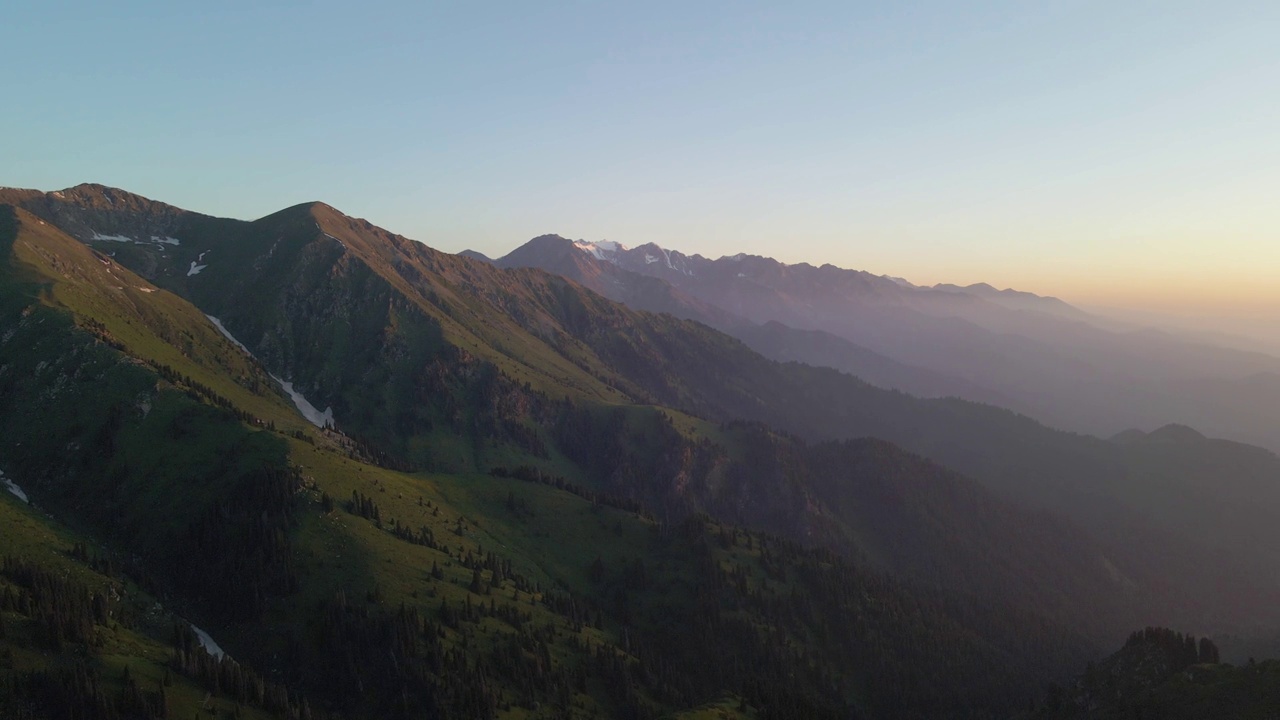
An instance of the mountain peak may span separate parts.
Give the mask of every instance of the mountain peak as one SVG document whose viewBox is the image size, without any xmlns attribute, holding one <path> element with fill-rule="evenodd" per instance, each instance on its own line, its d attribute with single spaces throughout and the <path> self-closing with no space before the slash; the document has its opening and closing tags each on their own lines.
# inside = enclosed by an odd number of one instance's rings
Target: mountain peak
<svg viewBox="0 0 1280 720">
<path fill-rule="evenodd" d="M 200 215 L 134 193 L 97 183 L 84 183 L 60 190 L 48 192 L 36 190 L 0 190 L 0 202 L 16 204 L 46 222 L 52 223 L 73 237 L 82 241 L 105 240 L 134 243 L 143 242 L 176 245 L 176 229 L 185 219 Z"/>
<path fill-rule="evenodd" d="M 620 243 L 607 240 L 589 241 L 578 240 L 573 243 L 575 247 L 582 251 L 587 252 L 597 259 L 611 261 L 616 263 L 616 255 L 621 252 L 625 252 L 629 249 Z"/>
<path fill-rule="evenodd" d="M 46 199 L 87 209 L 111 212 L 148 212 L 153 213 L 158 211 L 183 212 L 180 209 L 135 193 L 99 183 L 82 183 L 71 187 L 45 194 Z"/>
<path fill-rule="evenodd" d="M 553 250 L 562 251 L 571 247 L 576 243 L 558 234 L 551 233 L 537 236 L 531 239 L 518 248 L 517 251 L 524 250 L 535 250 L 544 252 Z"/>
<path fill-rule="evenodd" d="M 466 249 L 456 253 L 459 256 L 492 264 L 495 262 L 494 259 L 478 251 L 470 249 Z"/>
<path fill-rule="evenodd" d="M 1152 443 L 1171 444 L 1196 443 L 1204 441 L 1208 438 L 1198 431 L 1186 425 L 1171 423 L 1147 433 L 1137 429 L 1130 429 L 1114 435 L 1111 440 L 1118 443 L 1125 444 Z"/>
<path fill-rule="evenodd" d="M 134 194 L 115 187 L 99 183 L 86 182 L 58 191 L 65 194 L 80 193 L 87 193 L 133 195 Z"/>
<path fill-rule="evenodd" d="M 544 234 L 533 238 L 493 262 L 501 267 L 545 267 L 549 265 L 558 267 L 563 263 L 574 263 L 580 260 L 581 254 L 576 247 L 577 243 L 558 234 Z"/>
<path fill-rule="evenodd" d="M 330 220 L 342 215 L 339 211 L 320 201 L 310 201 L 292 205 L 273 212 L 257 220 L 261 221 L 271 219 L 288 219 L 304 220 L 309 219 L 313 220 L 318 224 L 325 220 Z"/>
<path fill-rule="evenodd" d="M 1203 441 L 1207 439 L 1202 433 L 1186 425 L 1171 423 L 1149 433 L 1148 438 L 1153 441 L 1174 442 L 1178 443 Z"/>
</svg>

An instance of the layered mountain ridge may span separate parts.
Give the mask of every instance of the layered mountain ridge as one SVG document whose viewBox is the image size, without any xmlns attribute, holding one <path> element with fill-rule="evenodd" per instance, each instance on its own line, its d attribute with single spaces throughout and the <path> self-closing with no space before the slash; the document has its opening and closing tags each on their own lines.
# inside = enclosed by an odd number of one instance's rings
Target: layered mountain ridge
<svg viewBox="0 0 1280 720">
<path fill-rule="evenodd" d="M 957 400 L 929 401 L 883 390 L 833 370 L 770 361 L 700 320 L 627 309 L 587 282 L 441 253 L 317 202 L 296 206 L 251 222 L 211 218 L 97 186 L 79 186 L 63 193 L 0 192 L 13 209 L 19 264 L 44 256 L 39 274 L 55 291 L 84 267 L 101 267 L 118 280 L 91 279 L 92 299 L 54 302 L 82 323 L 102 323 L 128 356 L 211 374 L 197 384 L 263 422 L 314 438 L 289 450 L 305 466 L 336 468 L 325 452 L 418 474 L 391 473 L 368 464 L 316 474 L 320 487 L 353 495 L 352 511 L 372 519 L 368 496 L 400 518 L 427 514 L 411 497 L 426 491 L 460 517 L 467 511 L 453 504 L 496 482 L 491 499 L 477 504 L 490 551 L 501 545 L 584 596 L 610 603 L 604 634 L 627 627 L 629 613 L 687 613 L 688 606 L 654 606 L 635 570 L 599 576 L 576 544 L 545 544 L 523 526 L 566 488 L 609 499 L 605 507 L 645 509 L 616 515 L 622 536 L 688 523 L 711 522 L 708 538 L 730 565 L 760 550 L 744 550 L 744 533 L 763 531 L 836 556 L 830 562 L 892 577 L 887 587 L 941 609 L 960 632 L 976 632 L 1006 663 L 1017 653 L 1009 638 L 1024 632 L 1039 654 L 1059 642 L 1058 669 L 1077 662 L 1085 647 L 1147 622 L 1185 625 L 1202 632 L 1259 628 L 1276 596 L 1275 537 L 1261 517 L 1277 503 L 1265 479 L 1279 461 L 1259 449 L 1217 444 L 1201 466 L 1202 438 L 1167 432 L 1171 446 L 1071 436 L 997 408 Z M 1256 510 L 1226 536 L 1190 503 L 1153 504 L 1150 487 L 1178 482 L 1188 499 L 1226 482 L 1231 510 L 1249 503 Z M 835 664 L 844 680 L 824 678 L 798 691 L 832 709 L 861 696 L 849 687 L 875 675 L 846 655 Z M 287 379 L 317 406 L 331 406 L 338 432 L 317 432 L 302 425 L 268 374 Z M 542 242 L 599 284 L 633 282 L 568 241 L 552 237 Z M 652 276 L 652 295 L 675 308 L 712 314 L 719 308 Z M 67 478 L 28 483 L 35 498 L 78 516 L 57 489 Z M 706 692 L 653 687 L 644 702 L 671 709 Z M 766 567 L 768 578 L 815 578 L 798 556 Z M 127 295 L 152 334 L 128 341 L 139 320 L 111 315 Z M 679 571 L 656 547 L 638 560 L 660 576 Z M 889 690 L 857 700 L 880 712 L 909 694 Z M 203 315 L 213 316 L 254 355 L 246 359 Z M 361 471 L 377 477 L 401 500 L 354 479 Z M 206 346 L 231 359 L 190 367 Z M 33 453 L 15 466 L 27 477 L 42 459 Z M 715 681 L 745 693 L 742 676 L 726 675 Z M 672 653 L 675 645 L 648 635 L 654 652 Z M 1006 613 L 1020 629 L 996 626 L 991 613 Z M 485 565 L 479 582 L 500 584 L 500 574 Z M 909 684 L 914 669 L 880 670 Z M 731 580 L 750 598 L 755 579 Z M 1230 478 L 1215 473 L 1223 462 L 1238 463 Z M 653 261 L 676 273 L 681 257 Z M 161 300 L 175 308 L 166 315 L 149 308 Z M 837 625 L 845 609 L 822 617 Z M 527 518 L 520 500 L 539 506 Z M 307 563 L 316 580 L 331 575 Z M 737 323 L 728 312 L 712 322 Z"/>
<path fill-rule="evenodd" d="M 651 310 L 617 285 L 642 284 L 641 277 L 661 279 L 678 293 L 732 315 L 736 322 L 710 320 L 691 307 L 674 311 L 744 338 L 761 324 L 778 323 L 790 329 L 824 333 L 821 345 L 832 346 L 831 335 L 853 344 L 857 351 L 835 356 L 817 347 L 814 335 L 778 336 L 756 349 L 776 359 L 813 361 L 857 374 L 875 370 L 856 356 L 873 352 L 896 370 L 874 377 L 878 384 L 919 395 L 952 396 L 1002 405 L 1065 429 L 1106 437 L 1132 427 L 1155 428 L 1172 421 L 1187 424 L 1218 436 L 1280 450 L 1280 389 L 1259 379 L 1280 374 L 1280 358 L 1215 346 L 1090 315 L 1055 298 L 985 285 L 919 287 L 901 280 L 828 265 L 788 265 L 768 258 L 742 254 L 712 260 L 647 244 L 631 250 L 612 242 L 605 250 L 588 243 L 563 243 L 580 251 L 580 262 L 625 270 L 608 286 L 592 287 L 614 299 Z M 529 246 L 496 261 L 499 265 L 540 267 L 583 282 L 596 271 L 549 261 Z"/>
<path fill-rule="evenodd" d="M 437 717 L 652 715 L 715 701 L 726 690 L 745 717 L 762 708 L 778 718 L 936 713 L 958 702 L 998 707 L 1082 654 L 1086 642 L 1027 609 L 936 589 L 937 581 L 908 586 L 875 570 L 684 511 L 659 524 L 631 503 L 523 466 L 491 474 L 403 475 L 368 463 L 388 444 L 310 428 L 266 377 L 285 373 L 331 400 L 291 350 L 289 329 L 254 340 L 249 317 L 227 322 L 232 341 L 197 308 L 20 208 L 0 207 L 2 343 L 0 347 L 0 462 L 38 504 L 75 523 L 75 535 L 38 511 L 3 503 L 8 547 L 26 554 L 5 561 L 0 597 L 37 598 L 3 606 L 4 647 L 17 650 L 19 675 L 0 692 L 0 707 L 93 707 L 98 716 L 217 706 L 252 715 L 381 717 L 422 713 Z M 183 274 L 187 256 L 155 259 L 156 279 L 195 294 L 203 283 L 232 282 L 243 299 L 272 277 L 282 308 L 255 306 L 282 329 L 319 313 L 311 329 L 340 325 L 322 340 L 334 362 L 342 359 L 342 326 L 362 324 L 387 301 L 385 341 L 354 370 L 339 362 L 334 381 L 365 389 L 363 370 L 401 377 L 395 361 L 413 361 L 410 374 L 444 395 L 424 410 L 443 410 L 428 420 L 450 425 L 433 435 L 411 418 L 392 418 L 393 436 L 407 435 L 436 453 L 473 441 L 468 460 L 556 465 L 599 488 L 607 479 L 596 473 L 659 450 L 688 452 L 694 436 L 724 432 L 804 453 L 802 446 L 759 427 L 725 428 L 606 400 L 618 395 L 607 383 L 542 357 L 511 368 L 576 391 L 572 399 L 553 401 L 441 336 L 476 342 L 468 314 L 496 319 L 477 298 L 506 303 L 522 293 L 550 292 L 551 316 L 528 307 L 523 317 L 556 343 L 573 344 L 544 323 L 560 315 L 582 332 L 611 326 L 580 315 L 584 298 L 551 276 L 515 272 L 515 284 L 436 299 L 458 323 L 431 335 L 433 317 L 391 290 L 435 256 L 411 246 L 397 253 L 394 239 L 315 204 L 236 226 L 244 235 L 214 238 L 201 217 L 181 217 L 166 247 L 88 238 L 110 252 L 207 254 L 207 271 Z M 43 655 L 83 667 L 70 677 L 30 658 L 27 638 L 58 631 L 30 603 L 55 602 L 39 579 L 60 571 L 123 598 L 105 606 L 120 621 L 74 615 L 89 631 L 67 636 Z M 182 632 L 172 642 L 152 592 L 197 614 L 236 664 L 210 657 Z M 373 293 L 372 304 L 329 319 L 313 292 L 345 294 L 348 283 Z M 354 432 L 372 430 L 349 403 L 338 407 L 338 423 Z M 170 693 L 137 688 L 115 659 Z M 846 457 L 897 457 L 894 448 L 851 448 Z M 447 258 L 438 268 L 470 282 L 469 267 Z M 260 672 L 289 685 L 288 702 L 264 685 Z M 409 290 L 444 293 L 450 284 L 438 276 Z M 671 625 L 701 629 L 697 644 L 670 634 Z M 240 244 L 261 241 L 259 258 L 243 264 Z M 791 487 L 802 510 L 817 498 L 802 485 Z M 923 681 L 932 673 L 957 678 L 951 689 Z M 97 556 L 130 558 L 124 573 Z M 820 652 L 807 638 L 819 631 L 831 639 Z M 288 255 L 292 277 L 270 269 Z M 503 424 L 504 411 L 535 425 Z M 124 222 L 96 233 L 126 236 Z M 221 279 L 215 254 L 235 270 Z M 732 665 L 713 662 L 724 651 L 740 659 Z M 933 648 L 916 658 L 900 654 L 910 647 Z M 458 459 L 417 460 L 439 469 Z M 537 651 L 528 665 L 512 647 Z M 326 281 L 314 281 L 317 262 L 327 268 Z M 1001 507 L 977 492 L 978 506 Z"/>
</svg>

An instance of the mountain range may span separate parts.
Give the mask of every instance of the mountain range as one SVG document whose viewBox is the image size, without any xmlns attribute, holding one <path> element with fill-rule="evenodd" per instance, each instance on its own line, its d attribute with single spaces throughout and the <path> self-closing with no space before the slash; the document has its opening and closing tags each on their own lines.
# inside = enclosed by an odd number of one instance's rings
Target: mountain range
<svg viewBox="0 0 1280 720">
<path fill-rule="evenodd" d="M 1273 633 L 1280 590 L 1280 460 L 1270 451 L 1172 424 L 1103 438 L 1055 429 L 1052 416 L 1011 411 L 1033 396 L 1006 376 L 959 369 L 988 355 L 1032 380 L 1066 368 L 1099 382 L 1152 360 L 1150 393 L 1194 372 L 1218 392 L 1244 373 L 1271 373 L 1271 358 L 1105 328 L 1061 301 L 983 287 L 926 287 L 832 267 L 790 266 L 751 256 L 718 259 L 541 236 L 499 260 L 445 253 L 314 202 L 248 221 L 210 217 L 101 185 L 83 185 L 58 192 L 0 189 L 0 468 L 33 505 L 7 498 L 3 643 L 15 660 L 0 709 L 66 697 L 103 717 L 192 708 L 197 698 L 265 716 L 591 717 L 595 716 L 1008 717 L 1136 627 L 1155 624 L 1246 636 Z M 218 637 L 218 659 L 185 619 L 192 617 Z M 955 357 L 920 362 L 948 342 Z M 1089 361 L 1072 360 L 1063 349 L 1070 339 Z"/>
<path fill-rule="evenodd" d="M 494 262 L 503 267 L 536 267 L 561 274 L 632 307 L 695 319 L 747 341 L 758 351 L 776 360 L 795 360 L 834 367 L 883 386 L 926 397 L 954 396 L 1004 406 L 1067 430 L 1107 436 L 1135 427 L 1150 430 L 1172 422 L 1196 427 L 1212 435 L 1280 450 L 1280 358 L 1218 346 L 1085 313 L 1058 299 L 983 284 L 919 287 L 906 281 L 828 265 L 784 264 L 769 258 L 742 254 L 712 260 L 648 244 L 631 249 L 616 243 L 591 243 L 541 235 Z"/>
</svg>

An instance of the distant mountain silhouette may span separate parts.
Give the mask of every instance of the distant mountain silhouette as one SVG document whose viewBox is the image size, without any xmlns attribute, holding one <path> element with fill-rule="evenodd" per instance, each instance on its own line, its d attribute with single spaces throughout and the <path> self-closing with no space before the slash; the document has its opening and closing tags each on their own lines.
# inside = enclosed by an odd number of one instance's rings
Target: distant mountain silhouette
<svg viewBox="0 0 1280 720">
<path fill-rule="evenodd" d="M 762 336 L 751 328 L 773 322 L 790 329 L 823 332 L 851 342 L 859 354 L 875 353 L 879 367 L 897 363 L 892 374 L 845 354 L 832 355 L 830 343 L 809 335 L 777 339 L 778 347 L 757 342 L 752 346 L 771 357 L 826 364 L 886 386 L 923 396 L 952 395 L 982 402 L 995 402 L 1064 429 L 1108 437 L 1129 427 L 1153 427 L 1175 421 L 1212 434 L 1280 450 L 1280 383 L 1257 378 L 1280 378 L 1280 358 L 1213 345 L 1152 330 L 1136 330 L 1084 312 L 1060 300 L 984 284 L 919 287 L 901 280 L 828 265 L 788 264 L 744 253 L 714 260 L 646 244 L 631 249 L 618 243 L 560 242 L 555 261 L 529 243 L 498 262 L 546 269 L 583 282 L 612 298 L 648 310 L 656 307 L 619 289 L 636 283 L 618 270 L 666 281 L 685 307 L 696 301 L 703 304 L 697 313 L 674 306 L 662 309 L 698 319 L 744 339 Z M 737 320 L 712 319 L 707 307 L 718 309 Z M 591 276 L 609 275 L 609 284 L 591 282 Z"/>
</svg>

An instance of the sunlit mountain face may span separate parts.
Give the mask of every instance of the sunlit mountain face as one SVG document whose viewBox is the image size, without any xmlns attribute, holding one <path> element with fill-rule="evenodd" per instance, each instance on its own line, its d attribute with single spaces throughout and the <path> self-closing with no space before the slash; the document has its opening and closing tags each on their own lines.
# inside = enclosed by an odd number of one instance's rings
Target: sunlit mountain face
<svg viewBox="0 0 1280 720">
<path fill-rule="evenodd" d="M 1201 404 L 1243 428 L 1264 426 L 1242 409 L 1266 396 L 1272 357 L 1115 322 L 1051 298 L 981 284 L 925 286 L 832 265 L 793 265 L 743 253 L 713 260 L 661 248 L 539 237 L 499 258 L 444 253 L 318 202 L 293 206 L 250 222 L 204 215 L 103 185 L 83 185 L 56 192 L 0 190 L 4 263 L 0 276 L 0 462 L 10 554 L 1 574 L 6 649 L 15 657 L 0 705 L 159 716 L 168 708 L 357 718 L 411 711 L 440 717 L 629 716 L 714 712 L 729 717 L 947 717 L 959 704 L 993 716 L 1076 717 L 1099 680 L 1065 686 L 1088 662 L 1124 645 L 1104 666 L 1113 683 L 1136 689 L 1108 706 L 1121 713 L 1182 702 L 1169 678 L 1190 671 L 1207 706 L 1243 682 L 1265 694 L 1269 674 L 1238 675 L 1220 663 L 1271 647 L 1280 580 L 1278 456 L 1175 416 L 1153 428 L 1102 412 L 1139 397 L 1163 399 L 1132 414 Z M 82 668 L 79 676 L 50 669 L 37 655 Z M 1089 382 L 1126 392 L 1103 405 Z M 1075 378 L 1074 403 L 1052 390 Z"/>
<path fill-rule="evenodd" d="M 162 8 L 11 2 L 0 23 L 0 58 L 6 68 L 0 141 L 0 719 L 43 720 L 1161 720 L 1272 718 L 1280 704 L 1280 171 L 1276 149 L 1279 3 L 736 3 L 388 3 L 380 4 L 171 3 Z"/>
</svg>

